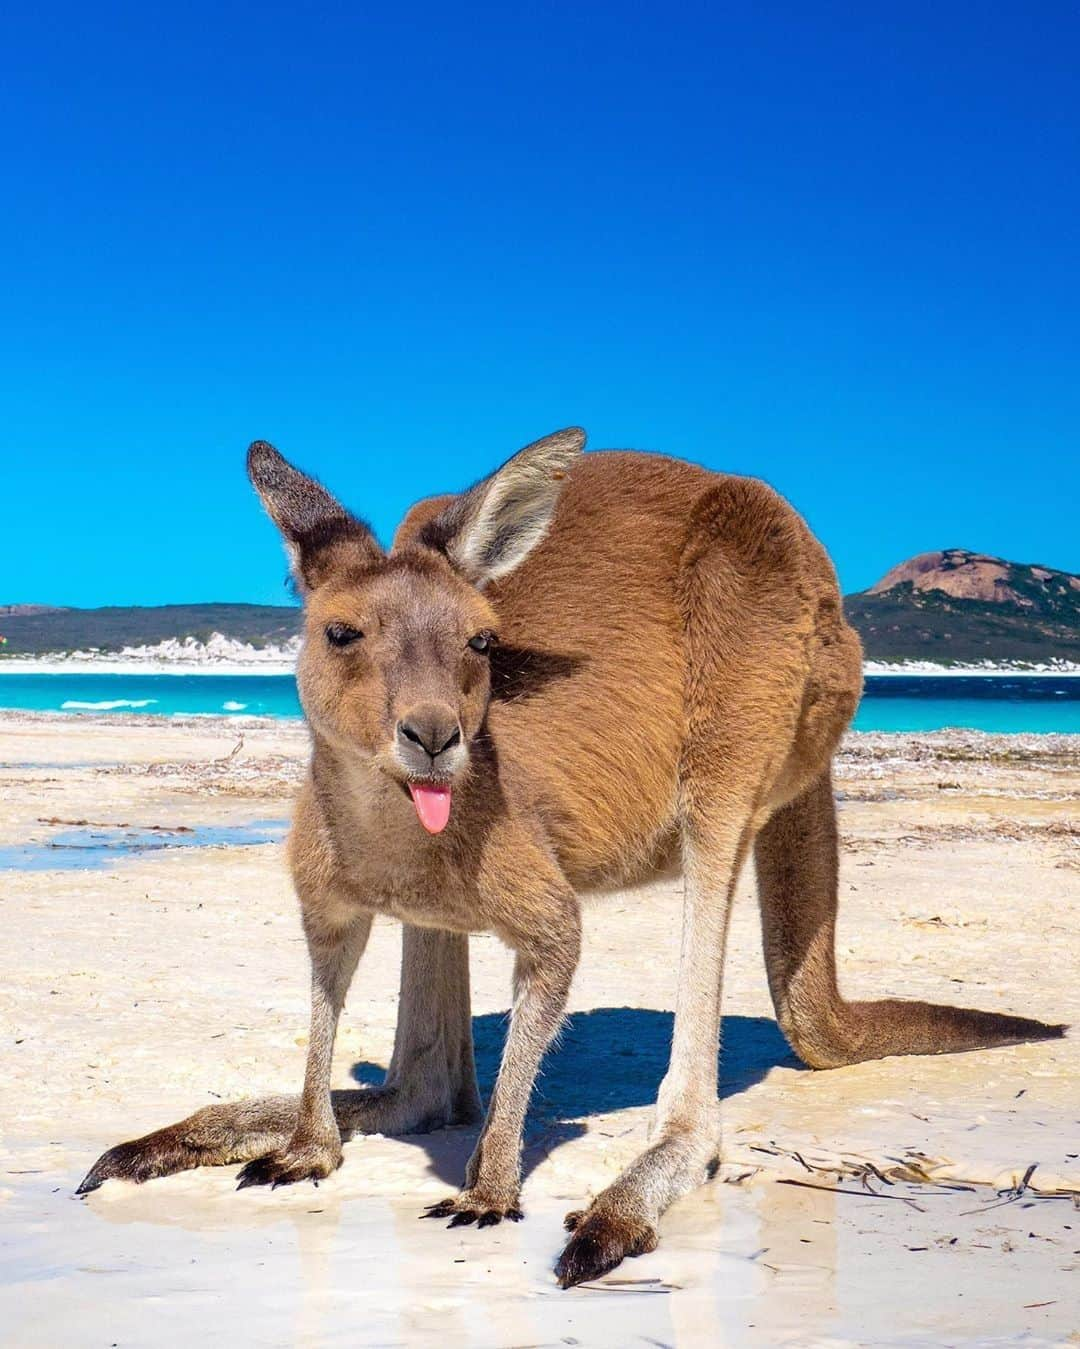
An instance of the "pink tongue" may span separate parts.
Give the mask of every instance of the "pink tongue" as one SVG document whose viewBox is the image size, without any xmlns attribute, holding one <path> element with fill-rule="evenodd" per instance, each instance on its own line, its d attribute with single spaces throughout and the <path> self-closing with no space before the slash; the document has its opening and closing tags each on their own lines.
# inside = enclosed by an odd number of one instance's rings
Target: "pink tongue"
<svg viewBox="0 0 1080 1349">
<path fill-rule="evenodd" d="M 410 783 L 409 788 L 416 811 L 422 825 L 430 833 L 437 834 L 445 828 L 449 820 L 451 807 L 451 789 L 447 786 L 435 786 Z"/>
</svg>

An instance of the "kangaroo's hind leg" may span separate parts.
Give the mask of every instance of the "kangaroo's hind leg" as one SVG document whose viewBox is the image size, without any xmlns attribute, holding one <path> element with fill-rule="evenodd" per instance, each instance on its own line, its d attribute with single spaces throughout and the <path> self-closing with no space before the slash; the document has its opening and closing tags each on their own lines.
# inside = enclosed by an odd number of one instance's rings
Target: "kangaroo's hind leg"
<svg viewBox="0 0 1080 1349">
<path fill-rule="evenodd" d="M 344 1132 L 423 1133 L 449 1126 L 479 1123 L 482 1115 L 473 1051 L 469 973 L 469 937 L 461 933 L 405 926 L 398 1017 L 394 1048 L 384 1086 L 365 1092 L 335 1093 L 349 1100 L 335 1101 L 335 1113 Z"/>
<path fill-rule="evenodd" d="M 394 1051 L 386 1083 L 381 1087 L 334 1091 L 331 1098 L 335 1119 L 343 1139 L 359 1133 L 392 1134 L 426 1132 L 451 1124 L 475 1123 L 481 1116 L 473 1059 L 467 936 L 406 926 L 403 930 L 403 952 L 399 1014 Z M 77 1190 L 81 1195 L 97 1189 L 108 1179 L 116 1178 L 139 1182 L 199 1167 L 248 1162 L 286 1146 L 296 1127 L 300 1100 L 298 1095 L 280 1095 L 207 1106 L 182 1121 L 110 1149 L 97 1161 Z"/>
<path fill-rule="evenodd" d="M 624 1257 L 650 1252 L 657 1244 L 656 1223 L 673 1201 L 704 1180 L 719 1151 L 718 1052 L 722 971 L 731 898 L 749 839 L 749 819 L 744 811 L 704 837 L 698 836 L 688 850 L 683 932 L 673 1038 L 669 1067 L 659 1092 L 650 1146 L 583 1212 L 568 1214 L 567 1225 L 573 1234 L 557 1264 L 556 1273 L 564 1288 L 597 1277 L 618 1265 Z"/>
<path fill-rule="evenodd" d="M 796 1052 L 812 1067 L 827 1068 L 890 1055 L 952 1052 L 1060 1036 L 1066 1028 L 1022 1017 L 901 999 L 846 1002 L 838 990 L 835 957 L 838 861 L 835 809 L 830 776 L 826 770 L 803 794 L 775 813 L 758 835 L 755 851 L 768 981 L 780 1025 Z"/>
<path fill-rule="evenodd" d="M 718 1051 L 722 973 L 730 907 L 739 872 L 763 816 L 773 782 L 786 759 L 799 713 L 802 679 L 797 631 L 800 599 L 790 579 L 797 539 L 787 509 L 769 489 L 740 480 L 728 480 L 706 496 L 691 527 L 680 585 L 686 656 L 686 725 L 679 782 L 686 889 L 683 934 L 670 1065 L 659 1092 L 651 1145 L 584 1213 L 567 1216 L 573 1234 L 555 1269 L 564 1287 L 600 1276 L 628 1256 L 653 1249 L 659 1217 L 675 1199 L 703 1181 L 719 1151 Z"/>
</svg>

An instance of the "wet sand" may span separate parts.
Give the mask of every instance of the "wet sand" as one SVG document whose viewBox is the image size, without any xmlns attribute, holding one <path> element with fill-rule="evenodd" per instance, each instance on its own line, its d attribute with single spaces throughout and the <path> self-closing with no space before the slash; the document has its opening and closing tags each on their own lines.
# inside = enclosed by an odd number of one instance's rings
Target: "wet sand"
<svg viewBox="0 0 1080 1349">
<path fill-rule="evenodd" d="M 0 715 L 0 848 L 6 924 L 0 997 L 5 1069 L 0 1087 L 0 1340 L 16 1345 L 186 1344 L 209 1333 L 239 1344 L 789 1344 L 1070 1343 L 1080 1320 L 1080 1039 L 810 1073 L 792 1058 L 771 1019 L 751 877 L 744 879 L 734 918 L 725 994 L 723 1167 L 716 1181 L 669 1211 L 659 1250 L 582 1289 L 560 1293 L 551 1277 L 563 1213 L 594 1194 L 642 1147 L 670 1036 L 682 891 L 673 884 L 590 902 L 585 949 L 560 1050 L 548 1058 L 529 1122 L 524 1224 L 479 1231 L 416 1222 L 420 1209 L 456 1186 L 471 1145 L 470 1131 L 348 1143 L 342 1170 L 318 1188 L 233 1192 L 234 1168 L 189 1173 L 137 1188 L 112 1183 L 82 1202 L 71 1191 L 100 1150 L 219 1099 L 299 1087 L 307 1032 L 307 960 L 278 842 L 306 751 L 302 728 L 286 724 Z M 850 996 L 909 995 L 1080 1022 L 1080 747 L 1075 736 L 852 735 L 837 764 L 843 838 L 841 977 Z M 379 921 L 350 997 L 335 1057 L 335 1083 L 377 1082 L 393 1045 L 399 932 Z M 510 956 L 492 937 L 472 939 L 477 1056 L 485 1088 L 495 1071 L 508 1001 Z"/>
</svg>

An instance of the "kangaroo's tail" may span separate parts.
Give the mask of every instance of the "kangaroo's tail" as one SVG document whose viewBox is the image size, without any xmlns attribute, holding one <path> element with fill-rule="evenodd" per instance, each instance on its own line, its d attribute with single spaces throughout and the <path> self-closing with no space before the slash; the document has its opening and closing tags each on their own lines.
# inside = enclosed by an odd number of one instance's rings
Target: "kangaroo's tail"
<svg viewBox="0 0 1080 1349">
<path fill-rule="evenodd" d="M 946 1053 L 1062 1036 L 1068 1027 L 1012 1015 L 898 999 L 846 1003 L 838 990 L 834 949 L 837 902 L 837 839 L 835 807 L 830 776 L 827 771 L 802 795 L 776 813 L 758 836 L 755 851 L 768 978 L 779 1024 L 795 1051 L 810 1067 L 825 1068 L 893 1055 Z"/>
</svg>

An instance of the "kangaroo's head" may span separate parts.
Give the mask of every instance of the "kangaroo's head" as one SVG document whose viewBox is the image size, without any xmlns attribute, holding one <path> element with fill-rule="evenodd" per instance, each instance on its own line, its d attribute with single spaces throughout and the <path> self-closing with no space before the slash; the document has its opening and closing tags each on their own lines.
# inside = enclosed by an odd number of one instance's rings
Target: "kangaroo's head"
<svg viewBox="0 0 1080 1349">
<path fill-rule="evenodd" d="M 305 606 L 305 636 L 296 672 L 302 705 L 315 734 L 343 754 L 396 781 L 412 796 L 421 824 L 432 833 L 440 832 L 449 820 L 453 786 L 467 774 L 472 743 L 482 728 L 491 692 L 489 653 L 497 638 L 497 616 L 483 592 L 486 585 L 514 570 L 543 538 L 552 519 L 565 473 L 584 445 L 584 432 L 570 428 L 524 448 L 488 478 L 461 495 L 415 508 L 390 553 L 381 549 L 371 530 L 315 481 L 292 466 L 271 445 L 256 441 L 248 451 L 248 473 L 267 511 L 281 531 Z"/>
</svg>

